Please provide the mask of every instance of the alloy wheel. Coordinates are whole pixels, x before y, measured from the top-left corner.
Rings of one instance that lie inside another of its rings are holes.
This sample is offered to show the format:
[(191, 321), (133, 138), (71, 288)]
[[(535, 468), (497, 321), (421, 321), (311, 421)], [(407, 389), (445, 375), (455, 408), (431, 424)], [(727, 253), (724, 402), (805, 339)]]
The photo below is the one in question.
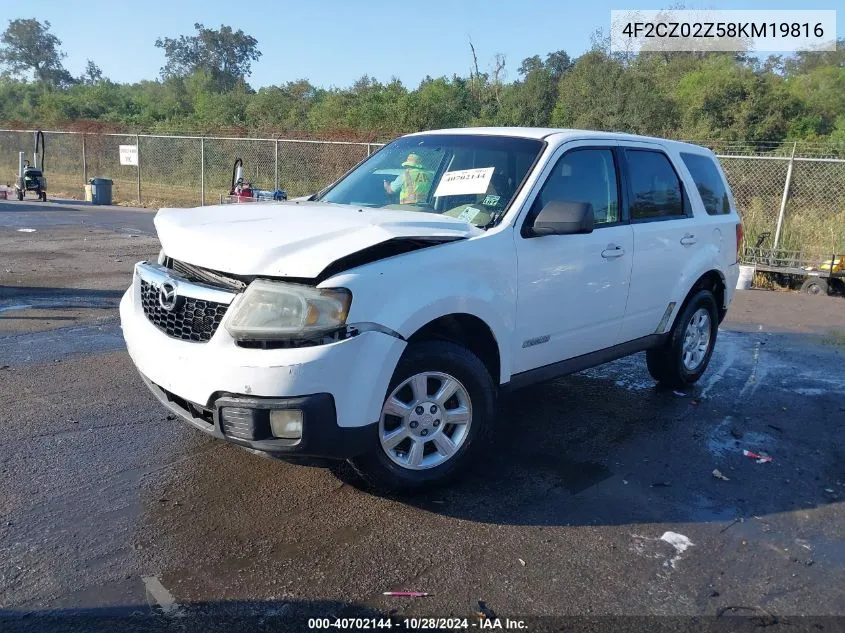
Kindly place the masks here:
[(391, 461), (400, 466), (412, 470), (422, 470), (439, 466), (452, 458), (466, 441), (472, 420), (472, 407), (468, 391), (461, 382), (451, 375), (440, 372), (422, 372), (405, 379), (390, 393), (383, 406), (379, 423), (379, 435), (382, 448)]

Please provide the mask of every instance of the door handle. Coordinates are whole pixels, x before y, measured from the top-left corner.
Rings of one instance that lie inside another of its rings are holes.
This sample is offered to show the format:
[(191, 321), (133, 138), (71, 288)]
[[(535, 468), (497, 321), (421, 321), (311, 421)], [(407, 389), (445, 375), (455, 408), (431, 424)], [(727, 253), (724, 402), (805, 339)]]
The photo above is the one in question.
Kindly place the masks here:
[(606, 259), (610, 259), (617, 258), (623, 256), (625, 252), (623, 248), (618, 245), (613, 244), (609, 244), (607, 248), (601, 252), (602, 257)]
[(697, 242), (697, 238), (692, 234), (686, 234), (681, 238), (680, 243), (685, 246), (693, 245)]

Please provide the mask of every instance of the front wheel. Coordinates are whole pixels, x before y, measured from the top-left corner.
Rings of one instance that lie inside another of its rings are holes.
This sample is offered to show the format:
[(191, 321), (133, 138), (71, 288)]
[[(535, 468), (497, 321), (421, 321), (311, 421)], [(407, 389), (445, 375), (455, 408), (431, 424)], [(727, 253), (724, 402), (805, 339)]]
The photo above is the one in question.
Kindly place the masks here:
[(662, 347), (647, 350), (647, 364), (649, 372), (656, 381), (673, 387), (684, 388), (694, 383), (703, 375), (709, 363), (716, 341), (718, 329), (718, 310), (715, 298), (709, 290), (699, 290), (689, 301), (677, 319), (670, 333), (669, 339)]
[(495, 385), (484, 364), (473, 354), (461, 346), (446, 341), (426, 341), (409, 345), (399, 362), (390, 383), (378, 424), (379, 445), (370, 453), (351, 461), (355, 468), (375, 489), (416, 491), (441, 485), (457, 477), (471, 462), (492, 426), (495, 415)]

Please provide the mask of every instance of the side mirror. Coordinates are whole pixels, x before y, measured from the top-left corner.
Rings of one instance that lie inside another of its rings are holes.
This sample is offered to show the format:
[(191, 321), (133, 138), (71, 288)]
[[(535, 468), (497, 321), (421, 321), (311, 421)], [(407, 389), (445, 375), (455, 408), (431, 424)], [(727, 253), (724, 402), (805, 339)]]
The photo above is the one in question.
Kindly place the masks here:
[(593, 232), (595, 225), (595, 215), (591, 204), (558, 200), (553, 200), (544, 206), (535, 219), (533, 225), (530, 229), (530, 237), (536, 237), (550, 235), (586, 234)]

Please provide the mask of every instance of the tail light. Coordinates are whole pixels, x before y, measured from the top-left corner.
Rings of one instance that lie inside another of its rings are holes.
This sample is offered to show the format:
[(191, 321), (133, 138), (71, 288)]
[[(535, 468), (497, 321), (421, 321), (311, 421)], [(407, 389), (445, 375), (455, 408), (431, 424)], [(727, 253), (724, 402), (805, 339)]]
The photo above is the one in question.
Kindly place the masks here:
[(741, 222), (736, 223), (736, 258), (738, 262), (740, 258), (741, 245), (744, 238), (744, 232), (743, 227)]

